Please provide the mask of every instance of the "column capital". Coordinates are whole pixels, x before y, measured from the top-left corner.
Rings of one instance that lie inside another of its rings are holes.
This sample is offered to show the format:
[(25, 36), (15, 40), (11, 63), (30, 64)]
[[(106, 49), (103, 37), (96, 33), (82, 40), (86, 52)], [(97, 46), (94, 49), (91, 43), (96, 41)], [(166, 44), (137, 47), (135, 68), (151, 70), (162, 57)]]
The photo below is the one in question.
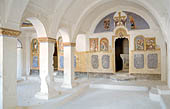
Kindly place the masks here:
[(47, 37), (41, 37), (37, 39), (39, 40), (37, 41), (42, 42), (47, 42), (56, 43), (56, 39), (55, 38)]
[(68, 42), (63, 42), (63, 46), (68, 46), (75, 47), (76, 45), (76, 43)]
[(5, 28), (1, 28), (0, 26), (0, 35), (5, 36), (17, 37), (18, 36), (21, 34), (21, 31), (15, 30)]

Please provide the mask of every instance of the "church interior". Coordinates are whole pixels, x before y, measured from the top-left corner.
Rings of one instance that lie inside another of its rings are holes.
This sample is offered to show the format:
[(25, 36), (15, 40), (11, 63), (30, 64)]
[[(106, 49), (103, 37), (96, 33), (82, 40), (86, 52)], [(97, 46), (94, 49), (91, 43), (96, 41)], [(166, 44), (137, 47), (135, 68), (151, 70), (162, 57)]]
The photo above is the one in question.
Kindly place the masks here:
[(170, 37), (170, 0), (84, 0), (1, 0), (0, 3), (0, 109), (89, 109), (170, 109)]

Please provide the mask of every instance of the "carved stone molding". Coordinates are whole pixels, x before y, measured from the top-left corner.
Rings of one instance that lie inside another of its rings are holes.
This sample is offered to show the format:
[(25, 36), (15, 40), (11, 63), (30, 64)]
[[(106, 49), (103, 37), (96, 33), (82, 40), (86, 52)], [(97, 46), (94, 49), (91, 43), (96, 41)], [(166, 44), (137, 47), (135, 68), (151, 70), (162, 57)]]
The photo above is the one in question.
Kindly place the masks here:
[(38, 41), (41, 42), (47, 42), (56, 43), (56, 39), (48, 37), (42, 37), (38, 38)]
[(5, 28), (0, 28), (0, 35), (4, 36), (8, 36), (15, 37), (19, 36), (21, 32), (16, 30), (9, 29)]
[(66, 42), (65, 43), (64, 41), (63, 46), (68, 46), (75, 47), (76, 45), (76, 43)]

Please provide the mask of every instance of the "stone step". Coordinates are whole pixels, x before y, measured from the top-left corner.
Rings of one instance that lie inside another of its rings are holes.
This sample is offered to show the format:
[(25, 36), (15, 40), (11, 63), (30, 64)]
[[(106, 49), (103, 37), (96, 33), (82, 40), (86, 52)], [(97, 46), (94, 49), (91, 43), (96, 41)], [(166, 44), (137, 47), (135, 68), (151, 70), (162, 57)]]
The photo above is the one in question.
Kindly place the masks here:
[(170, 109), (170, 102), (169, 104), (170, 100), (170, 95), (161, 95), (160, 98), (160, 104), (162, 109)]
[(160, 102), (160, 95), (157, 88), (151, 88), (149, 92), (149, 98), (154, 101)]
[(136, 80), (136, 77), (128, 74), (114, 74), (116, 75), (112, 75), (110, 78), (115, 81), (125, 81)]
[(116, 90), (129, 91), (148, 91), (148, 87), (141, 86), (137, 86), (123, 85), (117, 85), (103, 84), (90, 84), (90, 88), (94, 88), (105, 89)]
[(169, 90), (168, 86), (157, 86), (158, 91), (160, 95), (170, 95), (170, 88)]

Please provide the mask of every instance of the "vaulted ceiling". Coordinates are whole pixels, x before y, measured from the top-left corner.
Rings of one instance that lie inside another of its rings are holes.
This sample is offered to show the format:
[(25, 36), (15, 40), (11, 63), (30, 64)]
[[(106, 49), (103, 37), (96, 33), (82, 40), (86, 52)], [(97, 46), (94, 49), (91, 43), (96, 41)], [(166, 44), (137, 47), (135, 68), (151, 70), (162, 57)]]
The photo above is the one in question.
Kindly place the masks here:
[(25, 20), (30, 17), (35, 17), (39, 19), (43, 24), (44, 25), (48, 35), (53, 36), (55, 36), (60, 28), (65, 28), (68, 32), (70, 36), (71, 37), (75, 37), (77, 34), (82, 33), (91, 32), (89, 31), (93, 28), (92, 26), (97, 20), (110, 10), (125, 9), (130, 9), (133, 11), (139, 12), (141, 11), (150, 17), (155, 24), (155, 25), (159, 27), (164, 31), (165, 31), (165, 34), (168, 34), (166, 28), (170, 26), (169, 21), (170, 23), (169, 17), (170, 19), (170, 0), (156, 0), (158, 1), (152, 0), (1, 0), (0, 9), (0, 26), (5, 27), (18, 29), (20, 28), (20, 24)]

